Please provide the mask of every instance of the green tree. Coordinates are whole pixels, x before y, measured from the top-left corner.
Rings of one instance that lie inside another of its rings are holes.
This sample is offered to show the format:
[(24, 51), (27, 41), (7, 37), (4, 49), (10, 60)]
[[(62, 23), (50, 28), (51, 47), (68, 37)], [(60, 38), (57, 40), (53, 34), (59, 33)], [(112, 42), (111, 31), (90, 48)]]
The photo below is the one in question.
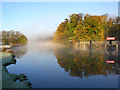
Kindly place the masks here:
[(28, 39), (27, 38), (26, 36), (18, 31), (14, 31), (12, 30), (10, 31), (2, 31), (2, 33), (1, 37), (2, 43), (3, 45), (10, 44), (27, 44)]
[(104, 41), (107, 36), (112, 34), (109, 33), (113, 33), (113, 28), (115, 33), (115, 34), (117, 38), (120, 38), (117, 36), (119, 33), (118, 28), (119, 30), (119, 25), (115, 24), (114, 26), (114, 22), (118, 22), (119, 21), (118, 19), (114, 19), (110, 17), (108, 17), (108, 14), (100, 15), (96, 16), (98, 15), (90, 15), (88, 14), (84, 15), (81, 13), (79, 14), (75, 14), (69, 15), (69, 19), (65, 19), (65, 21), (61, 23), (54, 34), (53, 41), (58, 42), (69, 43), (69, 40), (72, 40), (75, 44), (75, 42), (84, 41)]
[(109, 29), (106, 35), (108, 37), (115, 37), (117, 39), (115, 40), (120, 40), (120, 18), (118, 17), (116, 17), (116, 18), (112, 20), (113, 23), (113, 20), (115, 21), (113, 25), (110, 26), (112, 27), (109, 27)]
[(19, 38), (19, 43), (22, 44), (27, 44), (27, 40), (28, 41), (25, 35), (21, 35)]

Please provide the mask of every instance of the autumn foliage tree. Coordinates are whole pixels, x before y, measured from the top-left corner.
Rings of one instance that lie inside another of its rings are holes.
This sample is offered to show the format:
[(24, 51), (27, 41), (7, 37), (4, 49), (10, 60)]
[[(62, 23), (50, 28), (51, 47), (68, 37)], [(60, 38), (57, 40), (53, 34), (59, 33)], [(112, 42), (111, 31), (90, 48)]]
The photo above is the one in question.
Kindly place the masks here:
[(18, 31), (14, 31), (12, 30), (10, 31), (2, 31), (1, 34), (2, 32), (0, 39), (1, 37), (2, 44), (4, 45), (9, 44), (7, 45), (12, 44), (27, 44), (28, 39), (27, 38), (26, 36)]
[(109, 33), (110, 28), (114, 26), (114, 24), (113, 24), (115, 20), (109, 17), (105, 14), (106, 15), (98, 15), (100, 16), (94, 15), (90, 15), (88, 14), (84, 15), (82, 13), (78, 14), (73, 14), (69, 16), (69, 19), (65, 19), (65, 21), (61, 23), (54, 34), (53, 41), (57, 42), (61, 41), (59, 42), (68, 43), (71, 39), (73, 42), (73, 43), (81, 41), (104, 41), (107, 36), (109, 36), (109, 35), (108, 31)]

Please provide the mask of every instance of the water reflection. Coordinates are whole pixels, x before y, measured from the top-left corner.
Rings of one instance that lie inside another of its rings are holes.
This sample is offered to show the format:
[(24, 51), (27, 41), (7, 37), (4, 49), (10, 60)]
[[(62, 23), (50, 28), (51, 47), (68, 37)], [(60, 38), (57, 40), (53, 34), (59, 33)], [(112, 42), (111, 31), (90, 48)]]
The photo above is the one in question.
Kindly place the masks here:
[[(116, 75), (119, 71), (118, 72), (119, 65), (120, 64), (116, 62), (120, 59), (120, 55), (114, 51), (111, 52), (111, 61), (114, 57), (114, 59), (116, 63), (114, 64), (109, 64), (105, 61), (109, 59), (109, 52), (106, 50), (105, 52), (104, 49), (87, 49), (81, 48), (82, 50), (79, 49), (80, 50), (75, 49), (72, 47), (57, 47), (57, 45), (48, 44), (45, 46), (46, 42), (45, 44), (39, 43), (38, 44), (34, 43), (33, 44), (29, 44), (27, 48), (28, 49), (27, 53), (23, 55), (18, 59), (16, 60), (18, 61), (15, 65), (11, 65), (7, 67), (8, 71), (13, 74), (20, 74), (22, 73), (26, 75), (31, 83), (33, 88), (86, 88), (84, 87), (93, 88), (117, 88), (118, 86), (118, 75)], [(25, 50), (24, 47), (18, 47), (15, 49), (19, 48), (20, 52), (19, 53), (20, 53), (22, 49)], [(92, 77), (88, 78), (86, 78), (90, 76)], [(15, 52), (17, 52), (18, 54), (18, 51)], [(118, 64), (118, 68), (117, 67)]]
[(15, 58), (20, 58), (21, 57), (27, 53), (27, 49), (28, 50), (26, 45), (21, 45), (23, 46), (18, 46), (13, 48), (15, 56), (17, 57)]
[[(75, 50), (74, 48), (68, 47), (66, 48), (59, 49), (59, 50), (54, 48), (54, 52), (57, 59), (57, 61), (61, 67), (65, 69), (66, 72), (69, 72), (69, 75), (72, 76), (76, 76), (81, 78), (86, 77), (88, 77), (94, 75), (102, 75), (107, 76), (107, 75), (112, 73), (115, 74), (119, 74), (119, 71), (120, 63), (117, 61), (120, 60), (119, 53), (116, 55), (115, 53), (115, 55), (110, 50), (103, 53), (97, 52), (99, 50), (92, 50), (92, 48), (89, 48), (89, 50)], [(106, 60), (114, 60), (115, 62), (114, 64), (106, 63)], [(101, 50), (103, 50), (102, 48)]]

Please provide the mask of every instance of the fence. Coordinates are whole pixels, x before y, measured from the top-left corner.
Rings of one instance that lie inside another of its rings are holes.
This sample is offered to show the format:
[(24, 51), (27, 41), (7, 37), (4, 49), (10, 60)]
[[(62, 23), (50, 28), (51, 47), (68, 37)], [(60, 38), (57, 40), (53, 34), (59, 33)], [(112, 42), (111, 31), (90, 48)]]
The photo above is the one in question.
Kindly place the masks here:
[[(93, 46), (94, 44), (103, 45), (109, 45), (109, 41), (92, 41)], [(76, 46), (77, 44), (78, 46), (82, 44), (86, 44), (90, 45), (90, 41), (82, 41), (80, 42), (76, 42)], [(120, 41), (112, 41), (112, 45), (120, 45)]]
[[(75, 42), (77, 43), (74, 45), (76, 48), (83, 47), (85, 49), (88, 45), (90, 48), (92, 44), (93, 47), (101, 47), (101, 46), (105, 48), (108, 48), (106, 47), (110, 46), (109, 41), (92, 41), (91, 45), (90, 42), (91, 41), (83, 41), (79, 42)], [(120, 45), (120, 41), (112, 41), (112, 47), (115, 47), (118, 52), (118, 50)]]

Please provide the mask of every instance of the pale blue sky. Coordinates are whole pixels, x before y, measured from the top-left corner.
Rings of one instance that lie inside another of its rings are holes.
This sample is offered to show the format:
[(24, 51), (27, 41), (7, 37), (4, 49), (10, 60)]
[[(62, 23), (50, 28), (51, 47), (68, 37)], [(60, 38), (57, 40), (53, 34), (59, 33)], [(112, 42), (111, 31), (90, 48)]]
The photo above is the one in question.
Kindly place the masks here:
[(34, 36), (41, 35), (39, 36), (47, 34), (47, 35), (51, 34), (50, 35), (54, 33), (61, 22), (65, 20), (64, 19), (69, 17), (70, 14), (74, 14), (74, 13), (78, 14), (79, 13), (95, 15), (101, 15), (107, 13), (112, 16), (117, 16), (118, 14), (118, 3), (116, 2), (30, 2), (3, 2), (2, 5), (2, 30), (18, 30), (27, 35), (29, 39), (30, 38)]

